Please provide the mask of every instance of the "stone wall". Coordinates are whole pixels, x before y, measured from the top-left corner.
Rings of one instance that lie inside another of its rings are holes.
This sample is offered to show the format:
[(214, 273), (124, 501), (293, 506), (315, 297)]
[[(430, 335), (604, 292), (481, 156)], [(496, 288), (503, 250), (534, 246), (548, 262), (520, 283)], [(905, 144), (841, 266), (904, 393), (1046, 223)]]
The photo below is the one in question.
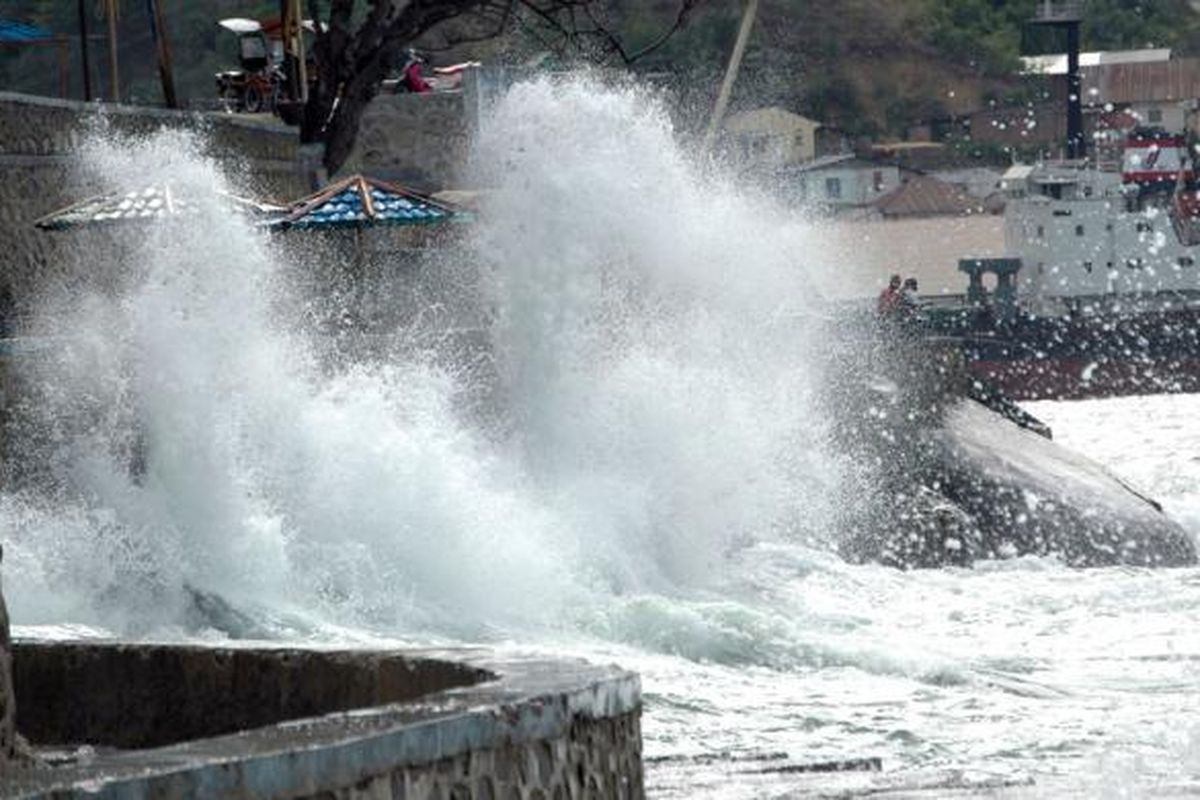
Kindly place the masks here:
[(471, 752), (430, 763), (410, 766), (364, 780), (353, 787), (310, 795), (304, 800), (410, 800), (414, 798), (448, 798), (454, 800), (630, 800), (644, 796), (640, 754), (640, 714), (632, 713), (609, 719), (577, 721), (564, 736)]
[(205, 154), (229, 164), (229, 172), (241, 188), (265, 196), (293, 200), (313, 188), (314, 165), (299, 146), (296, 130), (223, 114), (184, 112), (75, 102), (0, 92), (0, 288), (7, 287), (13, 296), (17, 317), (28, 311), (41, 292), (43, 281), (59, 271), (69, 239), (33, 227), (35, 219), (111, 187), (103, 186), (78, 155), (89, 135), (143, 136), (163, 128), (199, 130)]
[(379, 95), (366, 109), (354, 150), (341, 170), (344, 175), (359, 172), (404, 184), (420, 191), (433, 192), (450, 188), (463, 188), (463, 168), (467, 161), (476, 124), (472, 91), (468, 88), (458, 92)]
[[(638, 677), (615, 667), (598, 667), (574, 660), (500, 659), (484, 650), (381, 652), (267, 648), (16, 642), (14, 655), (19, 721), (35, 753), (48, 747), (54, 759), (24, 762), (0, 772), (0, 796), (61, 799), (77, 797), (172, 798), (260, 797), (335, 800), (552, 800), (644, 797), (640, 729), (641, 698)], [(178, 742), (176, 723), (191, 719), (189, 708), (205, 711), (204, 725), (187, 732), (207, 737)], [(257, 707), (248, 719), (245, 704)]]
[(64, 648), (32, 644), (22, 647), (14, 664), (13, 679), (24, 699), (16, 722), (21, 733), (35, 743), (54, 745), (78, 742), (123, 749), (156, 747), (346, 710), (403, 702), (458, 686), (467, 686), (492, 677), (489, 673), (452, 662), (406, 657), (397, 653), (349, 653), (285, 649), (267, 650), (207, 648), (153, 645)]

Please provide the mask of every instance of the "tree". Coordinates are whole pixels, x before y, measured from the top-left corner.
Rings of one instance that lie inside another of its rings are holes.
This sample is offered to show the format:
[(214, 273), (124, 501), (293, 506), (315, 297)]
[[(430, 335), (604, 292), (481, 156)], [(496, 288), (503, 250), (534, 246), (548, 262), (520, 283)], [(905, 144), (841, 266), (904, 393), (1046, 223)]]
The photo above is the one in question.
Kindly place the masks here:
[(299, 123), (302, 143), (324, 142), (324, 166), (333, 174), (351, 153), (365, 107), (379, 92), (381, 81), (396, 67), (398, 54), (424, 36), (439, 36), (444, 47), (496, 37), (519, 25), (547, 48), (592, 62), (630, 64), (657, 49), (686, 24), (689, 14), (702, 0), (678, 0), (674, 16), (661, 33), (636, 50), (629, 48), (606, 17), (607, 8), (603, 0), (361, 0), (331, 0), (324, 14), (320, 0), (307, 0), (308, 15), (318, 23), (315, 45), (317, 74)]

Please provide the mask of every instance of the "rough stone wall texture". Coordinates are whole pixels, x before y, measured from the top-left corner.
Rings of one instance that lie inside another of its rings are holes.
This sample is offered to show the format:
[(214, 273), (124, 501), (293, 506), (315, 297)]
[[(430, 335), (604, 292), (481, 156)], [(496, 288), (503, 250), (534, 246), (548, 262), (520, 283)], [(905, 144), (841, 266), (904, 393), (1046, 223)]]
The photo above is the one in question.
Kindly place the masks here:
[[(275, 648), (17, 642), (13, 648), (20, 725), (32, 744), (72, 756), (26, 761), (0, 773), (0, 796), (58, 799), (95, 796), (136, 798), (302, 798), (306, 800), (598, 800), (644, 797), (641, 755), (641, 695), (638, 677), (615, 666), (598, 666), (575, 660), (503, 659), (483, 649), (407, 651), (303, 651)], [(203, 725), (188, 724), (188, 706), (209, 712)], [(204, 737), (177, 742), (176, 720), (186, 734)], [(249, 704), (269, 713), (243, 714)], [(75, 751), (69, 746), (87, 743), (95, 748)]]
[(203, 152), (227, 165), (227, 173), (239, 189), (270, 197), (294, 199), (312, 190), (312, 166), (302, 153), (294, 129), (221, 115), (88, 104), (0, 92), (0, 286), (9, 286), (18, 318), (28, 311), (41, 293), (47, 279), (61, 280), (67, 252), (78, 247), (70, 234), (43, 232), (32, 225), (36, 219), (107, 188), (96, 175), (87, 170), (78, 155), (91, 132), (121, 136), (143, 136), (164, 128), (200, 131)]
[(606, 719), (576, 719), (566, 737), (550, 740), (538, 740), (491, 749), (475, 751), (429, 764), (414, 765), (391, 773), (367, 777), (355, 786), (308, 796), (307, 800), (516, 800), (639, 800), (645, 796), (641, 758), (640, 711)]
[(365, 111), (355, 148), (341, 172), (345, 174), (359, 172), (398, 182), (422, 191), (432, 192), (450, 188), (461, 188), (462, 170), (467, 161), (475, 126), (472, 91), (460, 92), (382, 95), (376, 98)]
[(398, 654), (287, 649), (260, 651), (246, 649), (142, 644), (67, 648), (29, 641), (16, 649), (13, 670), (20, 711), (17, 719), (22, 734), (37, 745), (82, 742), (123, 749), (141, 749), (225, 734), (343, 710), (407, 702), (431, 693), (488, 679), (493, 676), (446, 661), (414, 659)]

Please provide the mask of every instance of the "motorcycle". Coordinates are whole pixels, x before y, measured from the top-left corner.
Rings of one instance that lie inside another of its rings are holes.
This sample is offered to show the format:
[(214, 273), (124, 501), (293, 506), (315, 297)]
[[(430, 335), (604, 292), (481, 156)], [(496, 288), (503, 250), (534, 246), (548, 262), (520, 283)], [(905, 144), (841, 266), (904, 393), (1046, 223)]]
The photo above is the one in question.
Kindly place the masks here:
[(247, 113), (274, 112), (280, 95), (281, 87), (285, 78), (261, 25), (258, 21), (241, 18), (229, 18), (218, 21), (218, 26), (237, 35), (240, 69), (217, 72), (215, 78), (218, 96), (226, 110)]

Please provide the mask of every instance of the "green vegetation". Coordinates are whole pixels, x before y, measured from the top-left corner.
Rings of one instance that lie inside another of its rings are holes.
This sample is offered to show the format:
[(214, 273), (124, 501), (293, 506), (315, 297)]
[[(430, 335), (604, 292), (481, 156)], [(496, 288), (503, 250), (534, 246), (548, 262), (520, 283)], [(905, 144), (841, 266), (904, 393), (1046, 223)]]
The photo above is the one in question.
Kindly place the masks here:
[[(161, 0), (168, 23), (178, 91), (183, 99), (207, 99), (213, 96), (213, 72), (236, 65), (236, 50), (232, 35), (218, 28), (216, 20), (231, 16), (262, 17), (278, 14), (279, 0)], [(122, 99), (130, 103), (161, 103), (161, 92), (146, 0), (119, 0), (119, 62)], [(79, 49), (77, 3), (73, 0), (0, 0), (0, 18), (38, 24), (57, 34), (70, 37), (67, 61), (68, 96), (81, 99), (83, 93)], [(6, 90), (58, 96), (59, 92), (59, 63), (55, 47), (0, 48), (0, 85)], [(103, 3), (86, 0), (93, 93), (107, 99), (111, 97), (107, 24), (102, 14)]]
[[(1031, 99), (1041, 91), (1016, 78), (1020, 53), (1062, 51), (1052, 32), (1026, 26), (1038, 0), (764, 0), (735, 94), (734, 108), (777, 104), (819, 119), (852, 135), (901, 135), (911, 125), (997, 103)], [(697, 123), (711, 105), (737, 29), (741, 2), (706, 0), (682, 33), (636, 68), (670, 82)], [(233, 37), (217, 28), (215, 20), (227, 16), (265, 17), (276, 13), (278, 0), (162, 0), (168, 17), (180, 96), (194, 102), (213, 98), (213, 72), (235, 64)], [(1200, 15), (1187, 0), (1088, 0), (1083, 39), (1085, 50), (1170, 46), (1182, 55), (1200, 55)], [(156, 103), (160, 97), (145, 0), (121, 0), (120, 35), (121, 95), (126, 101)], [(70, 97), (82, 95), (74, 0), (0, 0), (0, 18), (32, 21), (71, 38), (67, 65)], [(0, 84), (4, 89), (58, 95), (58, 58), (54, 48), (0, 48)], [(652, 38), (677, 7), (676, 0), (608, 0), (611, 17), (633, 49)], [(537, 47), (517, 29), (500, 40), (436, 58), (479, 57), (517, 61)], [(94, 93), (110, 97), (105, 20), (95, 11), (88, 17), (94, 39), (91, 54)], [(88, 0), (89, 11), (103, 4)]]

